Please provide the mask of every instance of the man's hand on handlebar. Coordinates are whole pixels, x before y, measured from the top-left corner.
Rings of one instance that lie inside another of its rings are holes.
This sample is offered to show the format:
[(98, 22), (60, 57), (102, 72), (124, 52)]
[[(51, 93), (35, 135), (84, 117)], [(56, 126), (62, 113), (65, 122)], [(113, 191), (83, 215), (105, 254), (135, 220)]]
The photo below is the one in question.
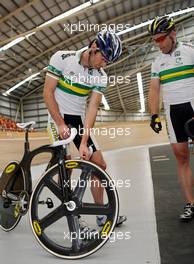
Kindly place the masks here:
[(67, 139), (70, 135), (70, 128), (65, 124), (61, 124), (63, 125), (58, 126), (58, 132), (61, 140), (62, 139)]

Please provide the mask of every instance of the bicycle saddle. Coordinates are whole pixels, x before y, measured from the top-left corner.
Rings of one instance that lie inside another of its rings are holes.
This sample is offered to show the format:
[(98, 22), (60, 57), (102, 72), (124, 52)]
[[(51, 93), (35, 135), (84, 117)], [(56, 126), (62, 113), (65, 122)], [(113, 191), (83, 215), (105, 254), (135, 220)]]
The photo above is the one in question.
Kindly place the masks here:
[(25, 130), (29, 129), (34, 127), (36, 123), (35, 121), (29, 121), (31, 122), (22, 123), (18, 123), (16, 124), (17, 126), (18, 127)]

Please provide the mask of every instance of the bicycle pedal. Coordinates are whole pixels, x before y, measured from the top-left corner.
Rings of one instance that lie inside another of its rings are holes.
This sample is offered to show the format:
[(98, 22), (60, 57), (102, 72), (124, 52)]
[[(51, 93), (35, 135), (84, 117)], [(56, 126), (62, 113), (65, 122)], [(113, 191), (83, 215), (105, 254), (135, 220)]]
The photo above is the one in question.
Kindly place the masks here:
[(45, 204), (48, 206), (46, 207), (50, 209), (54, 207), (54, 204), (51, 198), (47, 198), (47, 200), (46, 201), (42, 200), (43, 201), (38, 201), (38, 204), (46, 205)]
[(53, 202), (51, 198), (47, 198), (47, 201), (46, 202), (47, 206), (49, 209), (54, 207), (54, 206)]

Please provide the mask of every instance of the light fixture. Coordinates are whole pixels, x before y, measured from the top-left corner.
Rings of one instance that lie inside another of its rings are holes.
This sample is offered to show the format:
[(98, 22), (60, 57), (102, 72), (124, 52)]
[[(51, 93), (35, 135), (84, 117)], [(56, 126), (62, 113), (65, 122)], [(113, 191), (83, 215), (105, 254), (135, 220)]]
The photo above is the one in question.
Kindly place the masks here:
[(27, 82), (31, 80), (38, 75), (40, 75), (40, 72), (33, 74), (17, 84), (12, 87), (7, 91), (2, 94), (5, 96), (9, 95), (9, 94), (20, 86)]
[(36, 33), (34, 32), (31, 33), (25, 36), (21, 37), (18, 38), (14, 40), (0, 48), (0, 52), (3, 51), (4, 51), (8, 49), (17, 44), (25, 39), (27, 39), (32, 35)]
[(101, 0), (94, 0), (96, 1), (88, 2), (84, 3), (69, 10), (64, 13), (61, 14), (53, 18), (48, 21), (47, 21), (36, 28), (40, 28), (51, 23), (55, 21), (57, 21), (69, 16), (78, 12), (79, 11), (83, 10), (83, 9), (88, 7), (95, 3), (99, 2)]
[(141, 107), (140, 112), (143, 113), (145, 112), (145, 105), (144, 98), (143, 85), (141, 72), (138, 72), (137, 75), (138, 91), (139, 90), (140, 103)]
[[(53, 22), (56, 21), (60, 20), (73, 14), (77, 13), (77, 12), (86, 8), (100, 1), (101, 0), (95, 0), (91, 2), (87, 2), (80, 5), (74, 8), (63, 13), (62, 14), (55, 17), (35, 28), (40, 28)], [(33, 32), (25, 36), (17, 38), (9, 43), (0, 48), (0, 51), (4, 51), (15, 45), (19, 43), (30, 36), (36, 33), (37, 32)]]
[(106, 110), (110, 110), (110, 108), (106, 99), (104, 95), (102, 97), (102, 103), (104, 106), (105, 111)]
[[(122, 35), (126, 33), (130, 32), (139, 28), (141, 28), (150, 24), (151, 24), (154, 19), (147, 21), (131, 27), (117, 33), (118, 35)], [(174, 12), (173, 12), (169, 14), (164, 14), (170, 17), (178, 16), (179, 15), (189, 13), (194, 11), (194, 7), (190, 7), (192, 8), (188, 8)]]
[(48, 21), (47, 21), (36, 28), (40, 28), (51, 23), (55, 21), (57, 21), (69, 16), (78, 12), (100, 1), (101, 0), (94, 0), (92, 1), (91, 1), (84, 3), (61, 14), (53, 18)]
[[(54, 18), (44, 23), (37, 27), (42, 27), (42, 26), (53, 22), (54, 21), (59, 20), (65, 17), (67, 17), (75, 13), (100, 1), (101, 0), (92, 0), (94, 1), (87, 2), (76, 7)], [(26, 38), (27, 38), (36, 33), (37, 32), (32, 32), (32, 33), (25, 35), (27, 36), (17, 38), (4, 46), (0, 48), (0, 52), (6, 50), (22, 41)], [(126, 29), (117, 33), (118, 35), (122, 35), (126, 33), (145, 26), (149, 25), (154, 20), (150, 20), (145, 22), (144, 22), (134, 26)], [(168, 14), (168, 16), (172, 17), (183, 14), (187, 13), (192, 12), (194, 11), (194, 7), (190, 7), (192, 8), (187, 8), (179, 11)], [(18, 87), (23, 84), (23, 81), (9, 89), (7, 92), (3, 93), (5, 95), (9, 94), (10, 92), (14, 90)], [(84, 50), (88, 47), (83, 47), (82, 50)], [(26, 78), (33, 78), (33, 75)]]
[[(54, 18), (53, 18), (37, 27), (35, 28), (40, 28), (51, 23), (55, 21), (60, 20), (73, 14), (79, 11), (96, 3), (100, 1), (101, 0), (95, 0), (91, 2), (87, 2), (76, 7)], [(23, 40), (31, 35), (36, 33), (37, 32), (33, 32), (23, 37), (20, 37), (12, 41), (4, 46), (0, 48), (0, 51), (6, 50), (22, 41)], [(148, 25), (151, 23), (152, 23), (153, 19), (148, 21), (147, 21), (131, 27), (117, 33), (118, 35), (122, 35), (129, 32), (137, 29)], [(172, 17), (177, 16), (183, 14), (189, 13), (194, 11), (194, 7), (190, 7), (192, 8), (188, 8), (167, 14), (168, 16)]]

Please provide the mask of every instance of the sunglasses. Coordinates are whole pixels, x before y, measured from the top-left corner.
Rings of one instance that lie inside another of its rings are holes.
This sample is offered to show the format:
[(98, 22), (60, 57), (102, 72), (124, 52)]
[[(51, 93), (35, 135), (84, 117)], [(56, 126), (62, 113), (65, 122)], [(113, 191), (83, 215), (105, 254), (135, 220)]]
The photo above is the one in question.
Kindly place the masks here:
[(163, 42), (169, 34), (170, 33), (168, 33), (164, 35), (157, 38), (158, 39), (153, 39), (154, 42), (157, 43)]

